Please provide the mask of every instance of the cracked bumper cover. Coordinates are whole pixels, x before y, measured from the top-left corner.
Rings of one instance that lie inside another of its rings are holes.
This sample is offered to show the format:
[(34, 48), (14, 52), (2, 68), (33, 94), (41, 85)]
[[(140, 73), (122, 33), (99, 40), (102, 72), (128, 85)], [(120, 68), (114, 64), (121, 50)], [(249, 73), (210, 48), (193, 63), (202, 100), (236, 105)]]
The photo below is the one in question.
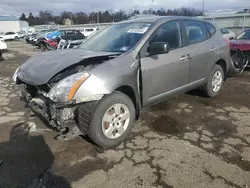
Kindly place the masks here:
[(41, 96), (32, 98), (28, 92), (23, 90), (22, 94), (23, 98), (29, 106), (33, 112), (34, 112), (40, 116), (42, 116), (51, 126), (60, 130), (60, 131), (64, 131), (67, 127), (70, 127), (76, 125), (75, 119), (75, 111), (77, 107), (76, 105), (72, 105), (72, 103), (57, 104), (52, 102), (51, 100), (45, 97)]

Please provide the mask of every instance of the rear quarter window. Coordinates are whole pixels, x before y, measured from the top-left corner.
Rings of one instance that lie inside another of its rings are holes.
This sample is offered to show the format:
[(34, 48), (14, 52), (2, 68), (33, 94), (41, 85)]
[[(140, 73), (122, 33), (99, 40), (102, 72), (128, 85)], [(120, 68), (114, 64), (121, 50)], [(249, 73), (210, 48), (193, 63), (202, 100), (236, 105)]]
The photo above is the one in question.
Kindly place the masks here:
[(212, 25), (213, 24), (205, 23), (207, 30), (210, 36), (213, 36), (215, 34), (216, 30), (216, 28)]

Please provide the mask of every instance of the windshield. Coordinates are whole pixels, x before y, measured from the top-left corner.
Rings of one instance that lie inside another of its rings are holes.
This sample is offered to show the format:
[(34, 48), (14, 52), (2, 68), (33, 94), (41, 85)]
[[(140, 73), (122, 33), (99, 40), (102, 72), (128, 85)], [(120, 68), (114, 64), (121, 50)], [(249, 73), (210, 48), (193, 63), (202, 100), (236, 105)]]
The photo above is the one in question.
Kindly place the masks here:
[(238, 40), (250, 40), (250, 31), (245, 31), (241, 33), (235, 38)]
[(88, 50), (101, 51), (119, 52), (123, 52), (127, 51), (133, 47), (142, 37), (151, 26), (153, 24), (149, 23), (121, 23), (123, 24), (119, 24), (113, 25), (95, 34), (84, 42), (81, 46), (80, 48)]

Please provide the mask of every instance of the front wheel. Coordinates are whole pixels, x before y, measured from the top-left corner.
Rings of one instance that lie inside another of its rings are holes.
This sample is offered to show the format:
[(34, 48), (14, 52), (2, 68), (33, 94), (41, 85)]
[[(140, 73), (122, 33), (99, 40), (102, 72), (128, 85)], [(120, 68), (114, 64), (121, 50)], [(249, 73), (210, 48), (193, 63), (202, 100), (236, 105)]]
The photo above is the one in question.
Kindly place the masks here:
[(113, 147), (118, 145), (126, 139), (131, 130), (133, 124), (135, 120), (135, 107), (131, 99), (126, 95), (122, 93), (118, 92), (114, 92), (101, 100), (97, 105), (92, 116), (89, 127), (88, 136), (93, 142), (102, 147), (108, 148)]
[(218, 95), (222, 87), (222, 85), (224, 81), (224, 76), (225, 78), (224, 72), (221, 66), (216, 64), (213, 69), (209, 76), (206, 84), (203, 89), (204, 92), (207, 97), (214, 97)]

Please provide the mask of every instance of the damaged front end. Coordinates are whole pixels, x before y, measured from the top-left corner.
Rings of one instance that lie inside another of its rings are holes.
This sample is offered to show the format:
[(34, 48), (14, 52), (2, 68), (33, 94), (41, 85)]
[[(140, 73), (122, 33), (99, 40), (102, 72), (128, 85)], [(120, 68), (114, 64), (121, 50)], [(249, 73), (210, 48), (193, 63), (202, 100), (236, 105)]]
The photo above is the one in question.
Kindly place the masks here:
[[(95, 93), (90, 89), (93, 85), (97, 86), (101, 84), (101, 80), (90, 74), (89, 71), (100, 64), (115, 57), (116, 56), (103, 56), (105, 57), (92, 58), (73, 65), (61, 71), (54, 76), (45, 84), (39, 85), (31, 84), (32, 81), (27, 80), (24, 72), (21, 67), (14, 73), (13, 78), (16, 84), (24, 86), (22, 90), (22, 97), (27, 103), (30, 108), (39, 116), (46, 120), (50, 126), (61, 133), (56, 139), (63, 140), (69, 140), (81, 135), (86, 135), (88, 132), (88, 128), (91, 115), (90, 111), (94, 109), (95, 104), (104, 96), (105, 92), (99, 88)], [(83, 106), (89, 103), (91, 103), (91, 108), (86, 111), (86, 117), (83, 121), (78, 119), (80, 113), (82, 113)], [(79, 127), (79, 121), (81, 121), (81, 125)]]
[[(57, 139), (62, 140), (69, 140), (83, 134), (79, 129), (77, 125), (75, 115), (77, 111), (77, 105), (70, 104), (59, 104), (54, 102), (47, 97), (43, 94), (39, 93), (37, 88), (27, 85), (25, 90), (22, 91), (22, 98), (28, 105), (35, 114), (42, 118), (46, 120), (51, 127), (57, 131), (61, 132), (61, 133), (57, 138)], [(34, 95), (35, 92), (37, 92), (35, 96)]]

